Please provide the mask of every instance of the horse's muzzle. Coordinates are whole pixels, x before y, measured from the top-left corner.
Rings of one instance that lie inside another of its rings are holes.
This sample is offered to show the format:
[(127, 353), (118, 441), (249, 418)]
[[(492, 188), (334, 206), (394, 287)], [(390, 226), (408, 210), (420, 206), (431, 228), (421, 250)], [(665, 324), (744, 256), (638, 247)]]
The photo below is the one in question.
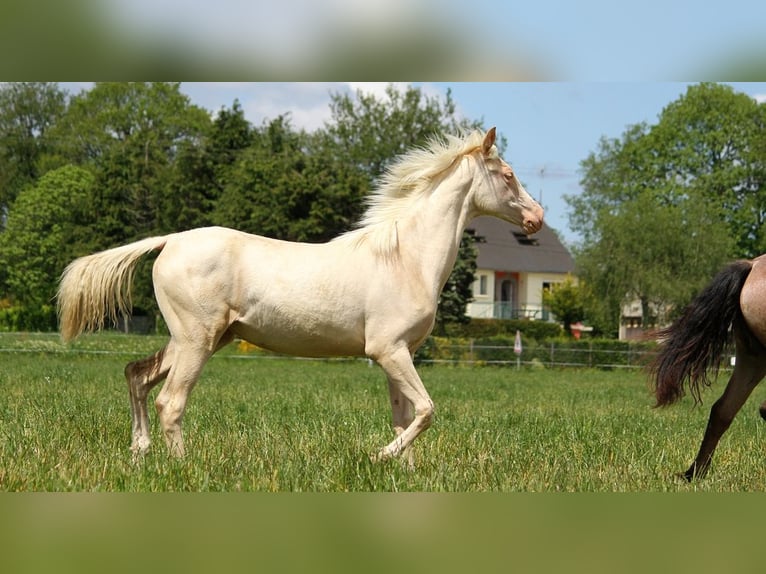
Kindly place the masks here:
[(526, 234), (529, 235), (536, 233), (541, 229), (543, 224), (544, 210), (539, 205), (535, 208), (525, 213), (521, 227)]

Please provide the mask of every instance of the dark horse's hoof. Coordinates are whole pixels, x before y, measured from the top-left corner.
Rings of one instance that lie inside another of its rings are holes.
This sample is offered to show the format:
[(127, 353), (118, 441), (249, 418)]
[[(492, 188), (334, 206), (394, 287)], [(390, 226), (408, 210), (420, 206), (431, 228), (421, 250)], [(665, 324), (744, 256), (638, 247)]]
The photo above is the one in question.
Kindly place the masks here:
[(676, 474), (676, 477), (681, 480), (687, 483), (691, 483), (694, 479), (694, 473), (689, 471), (685, 471), (687, 472), (680, 472)]
[(684, 473), (677, 475), (688, 483), (694, 482), (693, 481), (702, 479), (707, 473), (710, 467), (710, 462), (703, 465), (697, 466), (696, 464), (692, 464)]
[(761, 417), (765, 420), (766, 420), (766, 401), (765, 401), (760, 405), (759, 412)]

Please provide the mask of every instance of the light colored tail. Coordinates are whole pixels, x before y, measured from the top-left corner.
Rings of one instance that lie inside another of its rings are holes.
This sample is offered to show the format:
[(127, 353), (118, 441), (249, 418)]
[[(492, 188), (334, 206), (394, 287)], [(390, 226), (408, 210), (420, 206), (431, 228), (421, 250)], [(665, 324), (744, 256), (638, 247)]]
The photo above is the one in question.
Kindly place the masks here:
[(85, 331), (89, 332), (103, 328), (106, 318), (115, 324), (119, 314), (129, 316), (131, 309), (131, 288), (133, 272), (140, 258), (151, 251), (160, 250), (164, 247), (169, 236), (153, 237), (79, 258), (70, 263), (62, 274), (57, 295), (60, 330), (64, 341), (70, 341)]

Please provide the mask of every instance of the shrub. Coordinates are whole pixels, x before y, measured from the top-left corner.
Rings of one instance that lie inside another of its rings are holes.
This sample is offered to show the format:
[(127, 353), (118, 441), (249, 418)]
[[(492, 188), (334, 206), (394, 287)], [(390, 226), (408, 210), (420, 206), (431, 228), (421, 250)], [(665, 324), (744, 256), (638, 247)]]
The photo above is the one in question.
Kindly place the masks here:
[(57, 328), (57, 319), (55, 307), (51, 305), (29, 306), (23, 306), (15, 305), (0, 308), (0, 331), (10, 332), (19, 331), (55, 331)]
[(514, 337), (517, 330), (521, 332), (523, 338), (541, 341), (559, 336), (564, 332), (559, 324), (542, 321), (534, 321), (526, 319), (480, 319), (472, 318), (467, 324), (449, 324), (446, 328), (447, 336), (474, 339), (503, 336), (510, 336)]

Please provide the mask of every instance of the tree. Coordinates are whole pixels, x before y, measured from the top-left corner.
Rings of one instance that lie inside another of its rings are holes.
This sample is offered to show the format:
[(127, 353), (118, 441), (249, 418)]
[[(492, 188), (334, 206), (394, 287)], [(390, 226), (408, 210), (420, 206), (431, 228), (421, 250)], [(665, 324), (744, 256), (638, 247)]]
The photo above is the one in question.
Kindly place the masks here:
[(254, 130), (245, 117), (239, 102), (235, 100), (231, 109), (221, 108), (204, 137), (190, 138), (180, 143), (176, 159), (173, 163), (163, 200), (161, 228), (165, 231), (175, 231), (210, 225), (214, 222), (213, 213), (226, 184), (230, 177), (232, 168), (254, 142)]
[(95, 180), (93, 174), (83, 168), (68, 166), (46, 173), (35, 185), (24, 188), (18, 195), (8, 218), (6, 230), (0, 236), (0, 267), (5, 269), (3, 292), (19, 307), (37, 311), (43, 308), (48, 315), (51, 327), (55, 327), (55, 312), (52, 303), (55, 297), (58, 279), (68, 263), (82, 251), (82, 244), (89, 242), (84, 233), (94, 216), (91, 209)]
[(571, 335), (571, 325), (585, 319), (586, 291), (582, 286), (574, 282), (571, 276), (567, 276), (565, 281), (551, 289), (543, 291), (543, 304), (555, 315), (556, 319), (562, 322), (566, 333)]
[(730, 226), (730, 234), (736, 244), (735, 256), (752, 258), (766, 250), (766, 196), (763, 192), (766, 184), (766, 108), (744, 93), (737, 93), (732, 87), (720, 84), (704, 83), (689, 87), (686, 93), (663, 110), (657, 125), (652, 128), (650, 138), (656, 160), (653, 166), (652, 179), (664, 186), (667, 195), (694, 197), (717, 207), (721, 216)]
[(322, 134), (310, 134), (292, 129), (288, 116), (279, 116), (254, 131), (252, 145), (242, 152), (237, 162), (226, 172), (224, 188), (213, 215), (213, 222), (249, 232), (285, 240), (317, 242), (330, 240), (350, 228), (358, 215), (363, 197), (369, 188), (363, 173), (334, 155), (324, 145), (326, 137)]
[(102, 241), (100, 247), (108, 247), (154, 233), (161, 229), (161, 220), (173, 217), (162, 213), (163, 207), (178, 210), (178, 204), (169, 206), (161, 200), (171, 179), (171, 168), (180, 150), (204, 137), (211, 121), (205, 110), (191, 104), (187, 96), (180, 94), (178, 83), (97, 83), (93, 88), (72, 98), (66, 112), (50, 133), (57, 141), (57, 148), (46, 159), (46, 167), (53, 168), (69, 164), (85, 166), (96, 175), (98, 193), (93, 207), (99, 216), (92, 233)]
[[(665, 321), (665, 317), (655, 317), (665, 311), (678, 310), (702, 287), (725, 261), (734, 256), (748, 256), (762, 236), (756, 224), (762, 217), (761, 197), (763, 160), (749, 151), (757, 144), (759, 136), (750, 124), (758, 118), (758, 105), (751, 100), (745, 101), (728, 88), (704, 84), (690, 87), (685, 96), (667, 106), (655, 127), (642, 124), (629, 127), (620, 139), (602, 139), (597, 150), (581, 163), (583, 194), (566, 198), (571, 207), (570, 226), (582, 234), (583, 242), (575, 251), (579, 274), (594, 291), (594, 307), (588, 310), (598, 327), (608, 332), (616, 331), (623, 303), (633, 299), (641, 300), (645, 325), (654, 320)], [(724, 126), (729, 107), (738, 110), (731, 113), (730, 125)]]
[(63, 113), (66, 105), (66, 94), (53, 83), (30, 82), (0, 84), (0, 229), (2, 229), (2, 217), (18, 194), (25, 186), (34, 183), (40, 174), (39, 159), (52, 148), (53, 144), (48, 137), (49, 130)]

